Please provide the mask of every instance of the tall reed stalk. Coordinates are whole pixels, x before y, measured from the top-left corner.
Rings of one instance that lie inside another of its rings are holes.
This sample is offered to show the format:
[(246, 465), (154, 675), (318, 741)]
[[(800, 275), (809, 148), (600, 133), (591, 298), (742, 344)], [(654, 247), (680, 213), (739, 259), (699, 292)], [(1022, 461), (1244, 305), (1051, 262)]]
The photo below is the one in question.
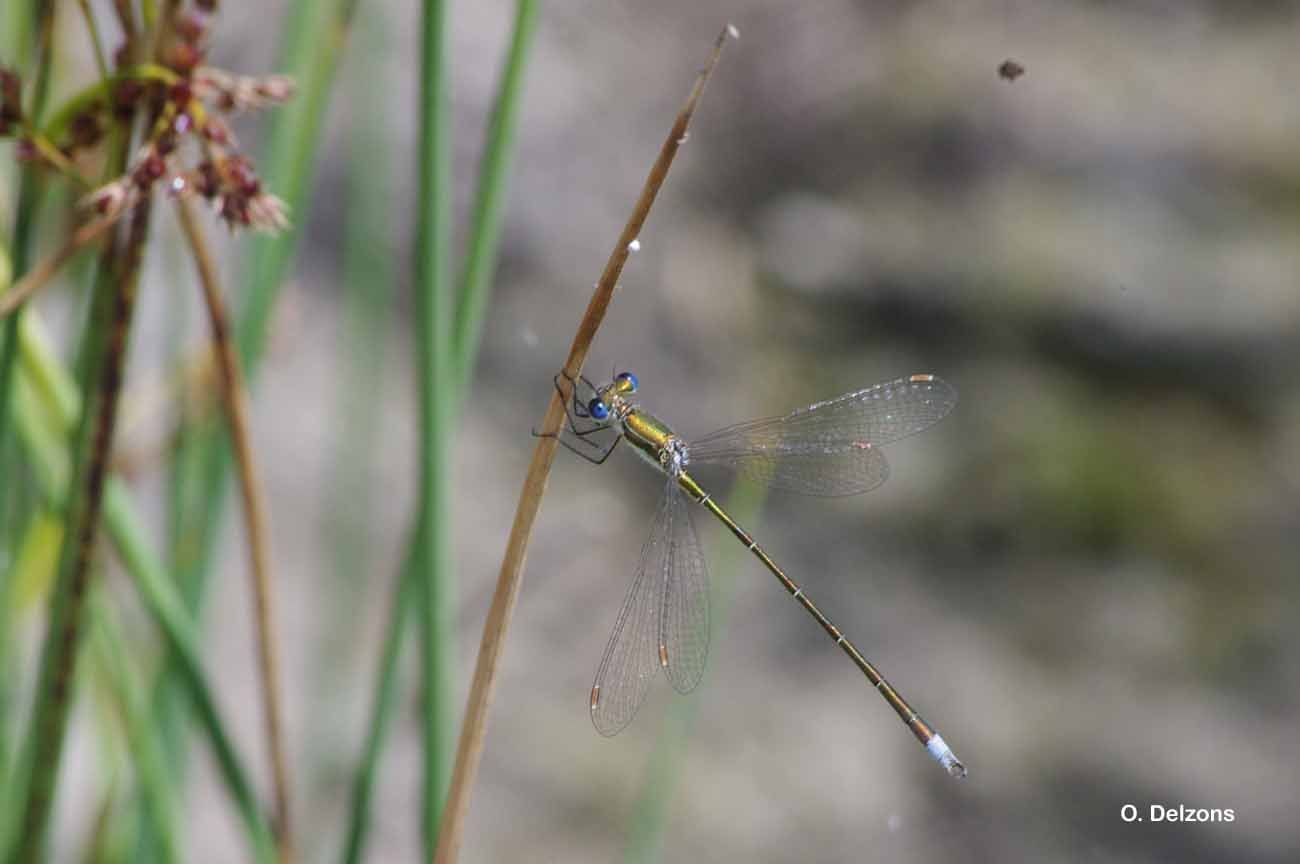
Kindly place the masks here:
[[(519, 589), (528, 544), (558, 444), (558, 436), (564, 420), (567, 394), (557, 391), (552, 395), (540, 429), (538, 441), (525, 478), (498, 581), (485, 624), (461, 732), (447, 805), (434, 859), (439, 864), (450, 864), (458, 858), (464, 822), (483, 746), (488, 709), (506, 635)], [(737, 35), (729, 24), (717, 38), (711, 57), (699, 75), (661, 148), (630, 216), (614, 246), (580, 323), (562, 368), (564, 378), (575, 381), (612, 299), (618, 279), (682, 142), (686, 140), (689, 124), (729, 35)]]
[(95, 309), (87, 332), (88, 358), (82, 418), (76, 438), (74, 467), (65, 519), (65, 528), (30, 728), (30, 747), (19, 827), (9, 859), (17, 864), (42, 859), (49, 816), (62, 755), (81, 632), (84, 602), (88, 587), (122, 385), (129, 333), (134, 312), (140, 265), (152, 210), (146, 200), (135, 207), (121, 237), (108, 246), (102, 258), (95, 293)]

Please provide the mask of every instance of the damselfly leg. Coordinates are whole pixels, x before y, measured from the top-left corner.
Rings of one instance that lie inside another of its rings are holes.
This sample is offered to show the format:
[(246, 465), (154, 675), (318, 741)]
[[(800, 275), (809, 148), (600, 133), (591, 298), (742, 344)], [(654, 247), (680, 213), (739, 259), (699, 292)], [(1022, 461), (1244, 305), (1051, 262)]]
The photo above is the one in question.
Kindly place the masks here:
[[(556, 434), (539, 433), (535, 428), (532, 432), (533, 437), (554, 437), (564, 447), (587, 461), (597, 465), (603, 464), (622, 440), (618, 430), (609, 424), (598, 422), (591, 418), (590, 412), (583, 403), (578, 386), (579, 382), (586, 386), (594, 398), (597, 388), (584, 376), (580, 375), (575, 379), (562, 370), (553, 377), (553, 384), (565, 408), (567, 428)], [(603, 432), (614, 433), (613, 440), (594, 440), (590, 437)], [(578, 427), (578, 420), (585, 420), (589, 424), (583, 428)], [(575, 446), (575, 442), (589, 448), (585, 451)], [(568, 383), (568, 393), (561, 383), (562, 379)], [(566, 433), (574, 436), (572, 441), (566, 438)]]

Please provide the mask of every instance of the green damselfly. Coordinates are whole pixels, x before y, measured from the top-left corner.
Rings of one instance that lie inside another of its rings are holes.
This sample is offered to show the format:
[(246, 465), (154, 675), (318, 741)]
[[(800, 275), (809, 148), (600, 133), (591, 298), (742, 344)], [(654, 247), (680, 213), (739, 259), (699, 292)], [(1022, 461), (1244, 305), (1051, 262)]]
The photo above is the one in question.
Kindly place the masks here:
[(720, 464), (771, 487), (815, 496), (841, 496), (865, 493), (886, 481), (890, 469), (879, 447), (918, 433), (942, 419), (956, 403), (956, 391), (935, 375), (918, 374), (862, 389), (779, 416), (730, 426), (688, 443), (631, 399), (638, 389), (637, 377), (625, 371), (600, 388), (581, 376), (576, 382), (557, 374), (555, 384), (565, 402), (572, 441), (560, 439), (567, 448), (596, 464), (603, 463), (624, 439), (667, 480), (629, 592), (622, 606), (592, 687), (590, 705), (593, 724), (602, 735), (613, 736), (631, 722), (659, 668), (663, 669), (675, 691), (691, 692), (702, 678), (709, 642), (707, 569), (688, 508), (688, 497), (708, 509), (748, 548), (848, 656), (938, 763), (954, 776), (963, 777), (967, 771), (948, 746), (808, 596), (693, 478), (689, 466)]

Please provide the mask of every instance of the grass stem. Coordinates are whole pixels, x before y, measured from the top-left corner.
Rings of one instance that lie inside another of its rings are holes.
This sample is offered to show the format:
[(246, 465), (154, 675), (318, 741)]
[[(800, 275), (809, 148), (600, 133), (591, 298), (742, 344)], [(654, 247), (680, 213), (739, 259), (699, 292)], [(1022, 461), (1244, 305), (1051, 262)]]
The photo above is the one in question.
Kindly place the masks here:
[(87, 593), (123, 379), (129, 331), (133, 317), (141, 258), (148, 230), (151, 207), (146, 199), (133, 210), (120, 248), (110, 244), (102, 260), (96, 300), (97, 313), (89, 335), (100, 344), (90, 352), (90, 396), (84, 403), (64, 536), (30, 728), (30, 771), (22, 805), (21, 827), (10, 860), (23, 864), (41, 859), (61, 759), (79, 646), (84, 603)]
[(420, 407), (419, 452), (420, 475), (418, 515), (413, 534), (413, 559), (420, 583), (423, 685), (425, 702), (424, 727), (424, 783), (422, 817), (425, 857), (430, 858), (436, 843), (450, 769), (454, 651), (452, 572), (450, 549), (451, 497), (451, 445), (453, 434), (455, 386), (452, 338), (452, 288), (450, 280), (451, 146), (449, 83), (450, 66), (447, 61), (448, 5), (444, 0), (425, 0), (423, 6), (420, 114), (417, 173), (419, 182), (414, 271)]
[(462, 391), (468, 387), (479, 344), (498, 252), (506, 193), (506, 184), (515, 143), (517, 122), (523, 86), (523, 75), (537, 22), (538, 0), (519, 0), (507, 59), (486, 135), (470, 226), (470, 239), (459, 287), (455, 339), (457, 378)]

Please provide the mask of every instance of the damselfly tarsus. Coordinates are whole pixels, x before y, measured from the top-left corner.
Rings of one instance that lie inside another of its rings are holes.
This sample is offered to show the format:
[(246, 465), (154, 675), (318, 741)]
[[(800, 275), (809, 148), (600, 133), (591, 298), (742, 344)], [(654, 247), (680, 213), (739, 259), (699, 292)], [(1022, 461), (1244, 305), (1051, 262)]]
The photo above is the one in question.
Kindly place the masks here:
[(916, 374), (808, 406), (785, 415), (730, 426), (689, 443), (631, 399), (639, 384), (631, 372), (622, 372), (600, 388), (583, 377), (575, 382), (557, 374), (555, 384), (566, 404), (571, 441), (560, 438), (567, 448), (596, 464), (604, 462), (623, 440), (667, 479), (630, 591), (622, 606), (591, 690), (591, 715), (598, 732), (610, 736), (626, 727), (639, 707), (657, 670), (662, 668), (675, 690), (684, 694), (694, 689), (702, 677), (709, 641), (707, 570), (687, 504), (688, 497), (704, 506), (746, 546), (848, 656), (933, 757), (953, 776), (964, 777), (967, 771), (948, 746), (808, 596), (693, 478), (690, 465), (722, 464), (771, 487), (817, 496), (841, 496), (865, 493), (884, 482), (890, 469), (879, 447), (920, 432), (943, 418), (957, 401), (954, 389), (934, 375)]

